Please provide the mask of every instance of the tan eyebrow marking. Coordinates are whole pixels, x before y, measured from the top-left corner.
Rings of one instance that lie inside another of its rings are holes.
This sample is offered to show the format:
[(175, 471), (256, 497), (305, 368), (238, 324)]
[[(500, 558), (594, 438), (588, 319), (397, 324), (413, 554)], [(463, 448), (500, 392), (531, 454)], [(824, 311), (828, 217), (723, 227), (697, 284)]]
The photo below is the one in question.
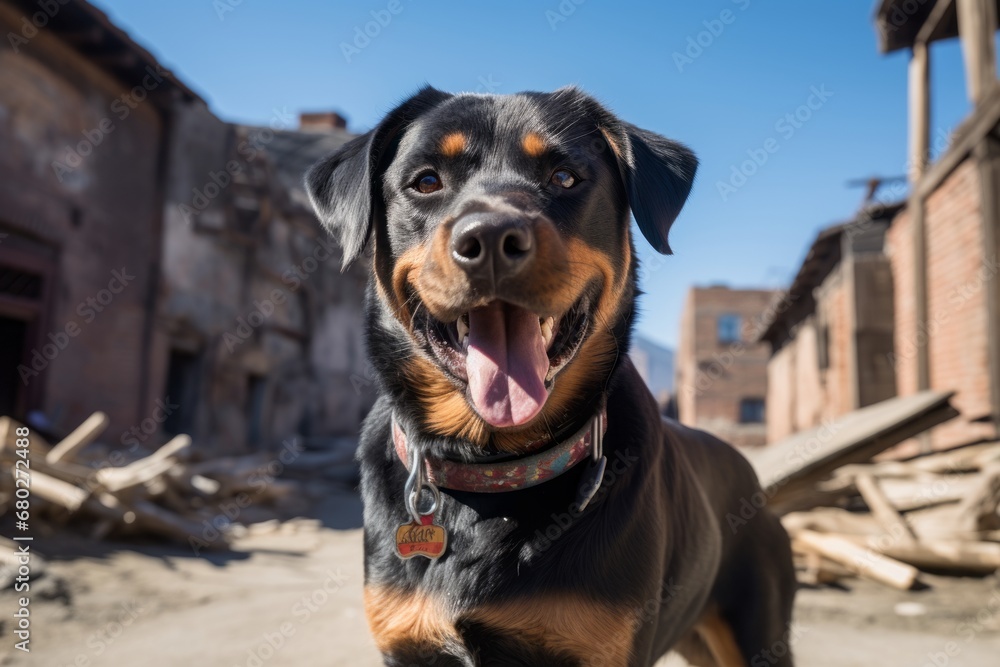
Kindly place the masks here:
[(440, 143), (440, 150), (443, 155), (447, 157), (455, 157), (464, 151), (466, 147), (466, 138), (464, 134), (460, 132), (453, 132), (443, 137)]
[(538, 157), (546, 150), (546, 144), (543, 138), (535, 132), (529, 132), (524, 137), (522, 141), (522, 149), (529, 157)]

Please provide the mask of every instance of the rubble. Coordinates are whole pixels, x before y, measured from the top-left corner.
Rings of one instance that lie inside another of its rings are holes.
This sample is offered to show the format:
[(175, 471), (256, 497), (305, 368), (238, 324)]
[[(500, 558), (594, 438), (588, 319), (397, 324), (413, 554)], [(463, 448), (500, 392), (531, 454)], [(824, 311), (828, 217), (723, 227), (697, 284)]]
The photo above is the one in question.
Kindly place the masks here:
[[(42, 535), (60, 526), (72, 525), (76, 529), (84, 528), (94, 540), (109, 537), (154, 537), (188, 545), (196, 550), (229, 548), (240, 537), (281, 529), (278, 516), (298, 501), (297, 483), (279, 478), (285, 467), (280, 456), (264, 453), (197, 460), (189, 435), (178, 435), (148, 454), (128, 461), (119, 449), (110, 456), (98, 440), (109, 423), (105, 413), (96, 412), (54, 446), (33, 432), (26, 461), (30, 475), (30, 525)], [(0, 417), (0, 516), (14, 508), (17, 451), (13, 444), (19, 423), (9, 417)], [(317, 456), (293, 448), (289, 461)]]
[(925, 586), (921, 573), (987, 575), (1000, 568), (1000, 441), (977, 442), (900, 460), (887, 450), (958, 415), (950, 401), (955, 393), (928, 391), (888, 400), (850, 413), (810, 430), (801, 432), (748, 455), (763, 486), (764, 499), (751, 499), (757, 507), (765, 502), (780, 518), (790, 536), (800, 582), (807, 585), (835, 584), (848, 577), (861, 576), (904, 591)]

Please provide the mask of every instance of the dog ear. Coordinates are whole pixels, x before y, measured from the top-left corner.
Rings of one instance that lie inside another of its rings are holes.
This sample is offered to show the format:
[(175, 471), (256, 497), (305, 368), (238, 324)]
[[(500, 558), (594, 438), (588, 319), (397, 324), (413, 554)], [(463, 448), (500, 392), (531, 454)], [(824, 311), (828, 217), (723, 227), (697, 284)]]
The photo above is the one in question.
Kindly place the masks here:
[(349, 266), (363, 251), (371, 234), (375, 197), (381, 197), (381, 176), (390, 160), (398, 139), (409, 124), (451, 95), (426, 86), (387, 114), (375, 129), (352, 140), (310, 168), (305, 177), (305, 187), (316, 214), (325, 227), (330, 230), (343, 250), (343, 268)]
[(621, 126), (628, 144), (619, 152), (629, 203), (640, 230), (648, 242), (661, 254), (672, 254), (668, 242), (668, 232), (683, 206), (691, 190), (698, 164), (697, 158), (690, 149), (679, 143), (624, 122)]

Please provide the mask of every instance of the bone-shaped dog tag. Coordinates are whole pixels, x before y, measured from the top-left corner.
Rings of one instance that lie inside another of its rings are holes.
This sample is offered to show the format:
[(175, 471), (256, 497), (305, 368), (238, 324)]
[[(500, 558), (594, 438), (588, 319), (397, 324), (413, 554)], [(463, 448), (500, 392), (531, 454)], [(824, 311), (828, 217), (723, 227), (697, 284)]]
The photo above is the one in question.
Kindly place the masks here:
[(445, 551), (447, 544), (447, 533), (444, 527), (434, 523), (434, 514), (428, 514), (420, 517), (420, 522), (413, 521), (402, 524), (397, 528), (395, 540), (397, 553), (401, 559), (407, 559), (417, 556), (422, 556), (432, 560), (438, 559)]

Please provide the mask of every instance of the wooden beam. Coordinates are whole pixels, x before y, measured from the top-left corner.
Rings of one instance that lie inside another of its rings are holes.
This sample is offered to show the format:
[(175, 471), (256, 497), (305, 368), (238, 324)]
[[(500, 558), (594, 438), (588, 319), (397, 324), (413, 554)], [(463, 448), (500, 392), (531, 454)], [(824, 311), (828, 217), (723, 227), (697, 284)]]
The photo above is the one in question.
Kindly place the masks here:
[(947, 12), (950, 10), (955, 0), (938, 0), (927, 17), (916, 36), (915, 43), (922, 43), (927, 45), (934, 41), (934, 36)]
[(995, 437), (1000, 438), (1000, 272), (992, 268), (1000, 259), (1000, 204), (997, 189), (1000, 184), (1000, 142), (991, 132), (975, 147), (974, 154), (978, 163), (981, 202), (983, 247), (981, 274), (986, 276), (986, 288), (984, 292), (987, 321), (987, 373), (989, 380), (991, 410)]
[[(929, 163), (930, 123), (930, 56), (927, 42), (919, 42), (914, 45), (909, 66), (909, 111), (910, 149), (908, 174), (912, 185), (908, 207), (911, 225), (911, 244), (913, 255), (913, 273), (911, 277), (914, 287), (914, 328), (909, 332), (916, 349), (917, 390), (921, 392), (930, 388), (928, 326), (927, 264), (925, 218), (925, 200), (916, 185), (920, 183)], [(928, 451), (931, 446), (929, 434), (921, 433), (919, 439), (921, 450)]]
[(63, 461), (72, 461), (76, 454), (102, 434), (109, 424), (109, 417), (104, 413), (99, 411), (94, 413), (59, 443), (53, 447), (46, 457), (46, 463), (53, 464)]
[(973, 104), (978, 103), (987, 91), (995, 85), (997, 75), (995, 59), (994, 36), (997, 26), (996, 6), (994, 0), (958, 0), (958, 18), (960, 38), (965, 65), (968, 95)]
[(814, 531), (804, 530), (793, 535), (793, 549), (805, 553), (812, 552), (817, 553), (839, 564), (860, 575), (901, 590), (907, 590), (913, 587), (918, 578), (918, 571), (912, 566), (882, 555), (873, 549), (859, 546), (849, 540), (839, 536), (822, 534)]
[(953, 133), (951, 144), (945, 153), (930, 166), (916, 189), (922, 197), (929, 197), (957, 168), (975, 148), (1000, 122), (1000, 90), (994, 89), (972, 112)]
[(930, 125), (930, 59), (929, 48), (926, 42), (919, 42), (914, 45), (909, 65), (909, 84), (908, 88), (909, 106), (909, 175), (911, 183), (917, 183), (926, 171), (929, 159)]
[(858, 490), (868, 506), (872, 514), (883, 528), (887, 534), (907, 543), (916, 543), (916, 535), (910, 526), (886, 497), (875, 478), (866, 474), (856, 476), (855, 482)]

